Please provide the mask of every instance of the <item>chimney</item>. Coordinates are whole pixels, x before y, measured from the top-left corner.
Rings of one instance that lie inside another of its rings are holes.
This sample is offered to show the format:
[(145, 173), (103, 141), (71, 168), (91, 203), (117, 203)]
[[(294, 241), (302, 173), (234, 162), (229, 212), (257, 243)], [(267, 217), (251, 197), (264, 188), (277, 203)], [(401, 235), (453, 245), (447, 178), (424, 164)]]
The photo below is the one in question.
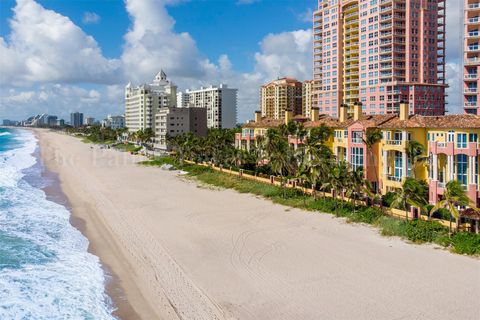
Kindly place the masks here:
[(255, 123), (256, 123), (260, 122), (262, 118), (261, 113), (261, 111), (255, 111)]
[(318, 121), (319, 119), (319, 108), (317, 107), (312, 107), (311, 110), (311, 121)]
[(400, 102), (399, 115), (399, 119), (403, 121), (406, 120), (408, 120), (409, 116), (409, 104), (406, 102), (402, 101)]
[(354, 121), (356, 121), (360, 119), (362, 115), (363, 110), (362, 109), (362, 103), (360, 102), (355, 102), (354, 105), (354, 111), (353, 113)]
[(285, 109), (285, 124), (287, 124), (291, 121), (293, 120), (293, 113), (292, 111), (287, 109), (286, 111)]
[(339, 114), (339, 120), (341, 123), (345, 122), (348, 118), (348, 105), (344, 104), (342, 104), (340, 105)]

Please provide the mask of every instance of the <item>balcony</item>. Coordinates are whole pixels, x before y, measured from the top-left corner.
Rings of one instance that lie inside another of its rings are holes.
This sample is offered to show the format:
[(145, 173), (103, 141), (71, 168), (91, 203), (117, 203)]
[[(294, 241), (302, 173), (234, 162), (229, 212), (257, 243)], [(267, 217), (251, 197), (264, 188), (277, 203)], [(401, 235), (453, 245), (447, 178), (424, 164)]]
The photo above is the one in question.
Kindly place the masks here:
[(468, 24), (476, 24), (480, 22), (480, 18), (479, 17), (475, 17), (473, 18), (469, 18), (467, 21)]
[(476, 88), (465, 88), (464, 90), (464, 94), (467, 95), (476, 94), (478, 93), (478, 89)]
[(402, 178), (398, 176), (391, 175), (387, 175), (387, 179), (388, 181), (401, 182), (402, 180)]
[(402, 140), (387, 140), (386, 143), (387, 145), (391, 145), (398, 146), (402, 144)]
[(474, 38), (479, 37), (480, 34), (479, 31), (470, 31), (469, 33), (468, 31), (467, 38)]
[(478, 78), (478, 74), (474, 73), (476, 74), (471, 73), (473, 74), (466, 74), (464, 75), (464, 79), (468, 81), (469, 80), (477, 80)]
[(480, 58), (476, 57), (471, 57), (473, 58), (468, 58), (465, 60), (465, 64), (468, 65), (475, 65), (480, 64)]
[(470, 3), (472, 4), (468, 4), (467, 7), (468, 10), (473, 10), (480, 9), (480, 3)]
[(466, 51), (471, 52), (473, 52), (480, 51), (480, 46), (478, 45), (470, 45), (468, 46)]

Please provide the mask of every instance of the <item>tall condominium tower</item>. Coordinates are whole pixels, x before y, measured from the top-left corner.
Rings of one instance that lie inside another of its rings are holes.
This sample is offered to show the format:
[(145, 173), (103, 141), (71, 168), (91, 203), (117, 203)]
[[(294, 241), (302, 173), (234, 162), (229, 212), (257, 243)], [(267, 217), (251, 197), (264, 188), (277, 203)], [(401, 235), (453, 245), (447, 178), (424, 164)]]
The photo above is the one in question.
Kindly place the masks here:
[(130, 82), (125, 88), (125, 124), (129, 131), (132, 132), (149, 128), (153, 130), (155, 122), (155, 114), (159, 108), (166, 107), (176, 107), (176, 95), (177, 87), (167, 79), (167, 75), (161, 70), (156, 76), (152, 84), (144, 84), (137, 87), (133, 87)]
[(409, 103), (410, 113), (426, 115), (442, 115), (445, 111), (445, 0), (318, 0), (318, 8), (313, 15), (314, 59), (313, 71), (320, 112), (337, 117), (340, 105), (345, 104), (351, 105), (357, 101), (362, 102), (364, 114), (385, 114), (398, 112), (400, 100)]
[(218, 86), (201, 87), (200, 89), (186, 90), (185, 96), (181, 98), (177, 95), (177, 101), (183, 103), (178, 107), (183, 107), (187, 106), (192, 107), (205, 108), (207, 113), (207, 127), (221, 129), (234, 128), (237, 123), (237, 97), (238, 89), (228, 88), (227, 84), (221, 84)]
[(475, 114), (480, 115), (480, 103), (478, 87), (480, 62), (480, 47), (479, 43), (480, 39), (480, 0), (465, 0), (465, 16), (464, 57), (464, 107), (465, 113)]
[(302, 82), (292, 78), (281, 78), (264, 85), (261, 88), (261, 116), (274, 119), (284, 119), (286, 110), (292, 111), (294, 115), (302, 115), (302, 102), (303, 86)]

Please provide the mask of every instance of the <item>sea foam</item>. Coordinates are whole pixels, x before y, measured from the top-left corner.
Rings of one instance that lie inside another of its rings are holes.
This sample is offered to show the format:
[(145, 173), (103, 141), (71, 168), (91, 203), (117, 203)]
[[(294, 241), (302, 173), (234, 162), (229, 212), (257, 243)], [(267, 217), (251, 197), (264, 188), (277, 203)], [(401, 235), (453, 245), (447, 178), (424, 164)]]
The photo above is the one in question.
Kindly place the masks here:
[(36, 149), (37, 143), (31, 132), (15, 130), (12, 135), (15, 147), (0, 153), (0, 319), (36, 319), (40, 320), (81, 319), (115, 319), (112, 315), (113, 309), (109, 298), (105, 293), (106, 278), (98, 258), (88, 252), (88, 240), (69, 223), (70, 212), (63, 206), (47, 199), (45, 193), (25, 180), (25, 174), (40, 174), (39, 169), (35, 169), (36, 159), (33, 155)]

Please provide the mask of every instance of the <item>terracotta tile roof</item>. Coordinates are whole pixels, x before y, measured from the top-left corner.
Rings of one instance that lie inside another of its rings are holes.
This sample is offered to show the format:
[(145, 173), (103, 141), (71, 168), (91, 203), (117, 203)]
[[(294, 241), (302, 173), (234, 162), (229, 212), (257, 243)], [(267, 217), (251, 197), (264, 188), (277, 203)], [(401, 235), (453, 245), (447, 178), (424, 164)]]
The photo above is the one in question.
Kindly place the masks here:
[(319, 116), (319, 120), (315, 121), (308, 121), (304, 124), (305, 128), (307, 128), (320, 127), (322, 124), (329, 127), (337, 127), (341, 124), (340, 123), (338, 120), (327, 115), (323, 115), (323, 114)]
[[(363, 115), (359, 120), (355, 121), (351, 117), (341, 124), (338, 119), (325, 115), (320, 115), (319, 121), (311, 121), (302, 116), (294, 116), (294, 121), (304, 122), (306, 128), (318, 127), (323, 124), (333, 128), (347, 128), (355, 123), (360, 123), (363, 127), (368, 128), (376, 127), (386, 129), (419, 128), (450, 128), (454, 129), (471, 128), (480, 129), (480, 115), (472, 115), (466, 114), (439, 116), (426, 116), (416, 115), (410, 116), (408, 120), (400, 120), (398, 115), (388, 114), (390, 115)], [(242, 126), (245, 128), (274, 128), (279, 126), (285, 122), (281, 119), (273, 119), (263, 118), (259, 123), (251, 122)]]
[(284, 123), (284, 120), (280, 119), (263, 118), (258, 122), (251, 122), (247, 123), (242, 126), (244, 128), (274, 128), (279, 126)]
[(396, 129), (409, 128), (450, 128), (454, 129), (469, 128), (480, 128), (480, 116), (476, 115), (462, 114), (457, 115), (433, 116), (426, 116), (416, 115), (410, 116), (408, 120), (401, 120), (397, 117), (396, 117), (378, 127), (382, 128), (392, 128)]

